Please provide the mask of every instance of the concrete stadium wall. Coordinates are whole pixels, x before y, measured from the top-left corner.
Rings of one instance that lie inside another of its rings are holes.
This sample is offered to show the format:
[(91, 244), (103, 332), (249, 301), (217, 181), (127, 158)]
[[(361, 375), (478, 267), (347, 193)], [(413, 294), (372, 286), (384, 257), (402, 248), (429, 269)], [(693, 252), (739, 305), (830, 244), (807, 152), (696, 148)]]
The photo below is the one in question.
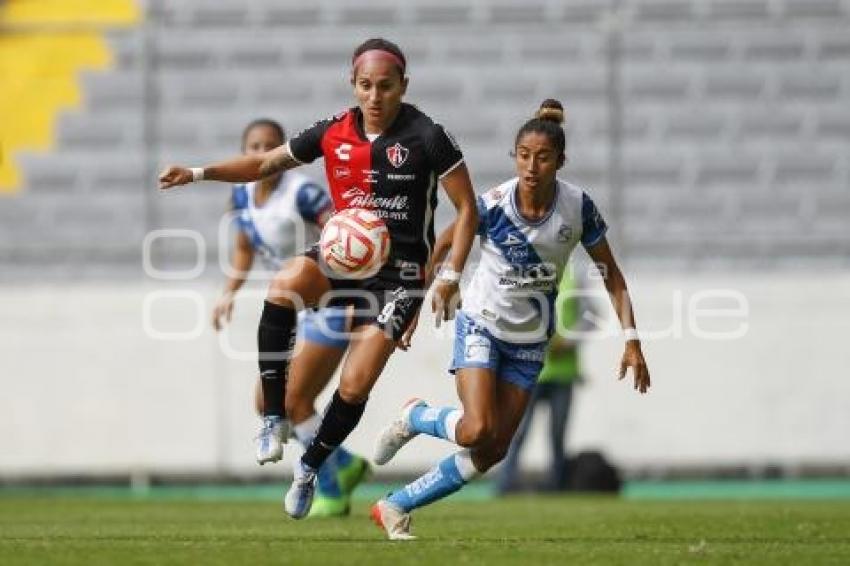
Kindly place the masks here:
[[(0, 477), (125, 474), (186, 474), (287, 475), (289, 467), (258, 468), (252, 461), (252, 438), (258, 425), (250, 404), (256, 368), (251, 351), (263, 285), (239, 297), (231, 330), (221, 336), (243, 359), (228, 357), (206, 321), (219, 283), (208, 279), (198, 283), (113, 283), (4, 285), (0, 295)], [(634, 271), (630, 275), (641, 329), (659, 335), (644, 345), (653, 376), (653, 391), (644, 398), (613, 378), (622, 342), (612, 337), (587, 341), (584, 360), (586, 383), (580, 387), (568, 440), (572, 448), (599, 447), (629, 470), (674, 466), (847, 464), (850, 460), (850, 384), (845, 377), (850, 358), (845, 339), (850, 335), (850, 273), (781, 274), (746, 272), (696, 275)], [(396, 354), (376, 387), (362, 423), (348, 444), (367, 455), (375, 434), (409, 396), (420, 395), (439, 403), (455, 403), (454, 385), (445, 372), (450, 353), (452, 325), (437, 334), (429, 315), (424, 318), (412, 352)], [(452, 448), (433, 439), (420, 439), (415, 450), (405, 450), (387, 469), (401, 474), (421, 470)], [(547, 459), (543, 427), (536, 425), (525, 454), (526, 463), (539, 469)], [(732, 332), (745, 329), (744, 337), (725, 341), (700, 337), (700, 332)], [(729, 298), (706, 298), (705, 291), (726, 289), (738, 293), (746, 308)], [(711, 317), (701, 310), (711, 306), (726, 310), (726, 316)], [(180, 335), (183, 339), (151, 338), (151, 331)], [(300, 452), (293, 447), (287, 459)]]

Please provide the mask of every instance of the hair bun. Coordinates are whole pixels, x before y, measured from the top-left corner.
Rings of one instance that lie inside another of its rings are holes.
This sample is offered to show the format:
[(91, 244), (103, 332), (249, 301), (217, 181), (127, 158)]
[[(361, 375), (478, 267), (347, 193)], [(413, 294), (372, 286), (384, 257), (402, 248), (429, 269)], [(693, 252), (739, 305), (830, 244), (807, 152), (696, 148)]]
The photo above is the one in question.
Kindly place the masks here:
[(552, 121), (560, 125), (564, 123), (565, 119), (565, 113), (562, 105), (558, 100), (552, 99), (546, 99), (541, 103), (540, 107), (535, 114), (535, 117), (541, 120), (545, 120)]

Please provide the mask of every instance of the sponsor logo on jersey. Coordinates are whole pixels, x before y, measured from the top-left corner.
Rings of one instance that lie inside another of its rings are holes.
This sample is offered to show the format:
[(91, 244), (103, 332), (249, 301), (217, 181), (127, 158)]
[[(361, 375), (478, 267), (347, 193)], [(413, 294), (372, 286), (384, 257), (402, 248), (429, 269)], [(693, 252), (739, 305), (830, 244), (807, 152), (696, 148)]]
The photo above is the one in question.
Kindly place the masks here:
[(500, 275), (499, 282), (499, 286), (508, 290), (521, 290), (526, 291), (531, 290), (535, 291), (548, 292), (554, 289), (556, 282), (556, 278), (557, 270), (555, 265), (547, 262), (528, 265), (511, 265), (507, 271)]
[(409, 155), (409, 150), (396, 141), (396, 144), (386, 149), (387, 157), (390, 163), (396, 168), (401, 167), (406, 161)]
[(386, 178), (391, 181), (412, 181), (416, 179), (415, 174), (397, 174), (389, 173)]
[(573, 234), (572, 227), (564, 224), (560, 226), (558, 230), (557, 237), (557, 241), (561, 243), (567, 242), (571, 239)]
[(356, 208), (365, 208), (372, 209), (375, 214), (382, 218), (394, 220), (408, 220), (409, 197), (406, 195), (397, 195), (390, 197), (377, 196), (358, 187), (351, 187), (342, 193), (342, 198), (345, 199), (349, 207)]
[(338, 158), (342, 161), (350, 161), (350, 152), (352, 149), (352, 145), (347, 143), (343, 143), (338, 146), (334, 151)]
[(364, 169), (362, 172), (364, 176), (364, 182), (368, 184), (375, 184), (378, 182), (378, 178), (379, 172), (376, 170), (371, 170)]
[(351, 175), (351, 170), (345, 167), (335, 167), (333, 173), (335, 179), (348, 179)]
[(503, 254), (509, 262), (522, 262), (528, 259), (530, 254), (527, 246), (512, 246), (514, 247), (509, 247), (504, 250)]
[(521, 238), (510, 232), (502, 243), (503, 245), (510, 246), (523, 245), (525, 242)]

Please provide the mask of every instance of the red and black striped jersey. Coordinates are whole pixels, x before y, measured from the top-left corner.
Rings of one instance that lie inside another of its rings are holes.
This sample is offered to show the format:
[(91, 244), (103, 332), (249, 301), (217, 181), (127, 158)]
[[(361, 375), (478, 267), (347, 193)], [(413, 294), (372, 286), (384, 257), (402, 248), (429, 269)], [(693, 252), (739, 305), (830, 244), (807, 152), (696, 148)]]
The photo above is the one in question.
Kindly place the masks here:
[(434, 241), (434, 211), (437, 204), (437, 181), (463, 163), (463, 156), (455, 140), (438, 124), (411, 104), (402, 104), (399, 114), (387, 130), (370, 143), (363, 128), (362, 114), (359, 108), (351, 108), (329, 119), (320, 121), (291, 138), (288, 143), (291, 156), (304, 164), (324, 156), (329, 188), (335, 209), (370, 208), (387, 223), (391, 238), (391, 261), (410, 262), (424, 265), (430, 257)]

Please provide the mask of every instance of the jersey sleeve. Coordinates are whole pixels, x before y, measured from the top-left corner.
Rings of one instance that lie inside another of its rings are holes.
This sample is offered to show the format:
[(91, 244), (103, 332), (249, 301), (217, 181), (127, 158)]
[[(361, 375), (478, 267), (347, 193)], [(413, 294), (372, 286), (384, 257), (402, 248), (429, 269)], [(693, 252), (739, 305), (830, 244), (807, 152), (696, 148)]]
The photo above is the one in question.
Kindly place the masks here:
[(322, 147), (321, 143), (325, 133), (334, 122), (334, 119), (326, 119), (316, 122), (311, 126), (299, 132), (287, 142), (290, 154), (301, 163), (311, 163), (323, 155)]
[(605, 235), (608, 228), (606, 223), (602, 217), (595, 204), (587, 194), (583, 192), (582, 197), (582, 209), (581, 213), (582, 219), (582, 231), (581, 242), (586, 249), (595, 245), (601, 241)]
[(440, 178), (448, 174), (463, 162), (464, 158), (459, 146), (454, 137), (450, 134), (439, 124), (434, 124), (425, 142), (425, 148), (430, 161), (434, 170)]
[(323, 224), (323, 220), (332, 208), (332, 202), (326, 190), (314, 183), (310, 182), (304, 184), (300, 187), (296, 196), (296, 207), (303, 220), (317, 224)]

